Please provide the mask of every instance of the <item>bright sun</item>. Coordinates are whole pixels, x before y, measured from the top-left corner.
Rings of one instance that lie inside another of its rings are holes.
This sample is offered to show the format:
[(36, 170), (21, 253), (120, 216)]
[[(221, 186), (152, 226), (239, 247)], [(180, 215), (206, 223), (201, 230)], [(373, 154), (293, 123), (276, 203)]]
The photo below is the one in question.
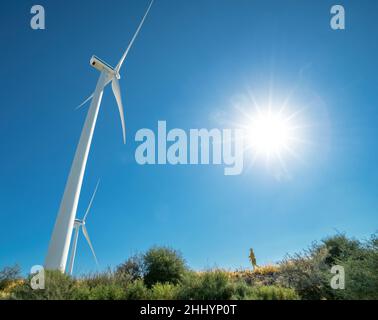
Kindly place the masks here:
[(310, 129), (311, 125), (306, 114), (308, 107), (304, 106), (295, 99), (293, 91), (290, 91), (287, 96), (281, 95), (275, 97), (270, 87), (268, 99), (263, 99), (265, 103), (259, 103), (258, 97), (250, 90), (245, 94), (238, 95), (233, 102), (233, 106), (237, 113), (233, 122), (243, 133), (244, 154), (248, 157), (250, 169), (256, 165), (263, 164), (267, 170), (279, 179), (286, 177), (291, 177), (290, 171), (298, 164), (304, 163), (307, 151), (307, 147), (312, 143), (309, 139)]
[(275, 156), (279, 156), (284, 152), (290, 150), (293, 139), (294, 128), (290, 122), (290, 118), (286, 118), (279, 113), (274, 113), (270, 111), (265, 112), (259, 112), (256, 116), (251, 118), (251, 121), (247, 128), (247, 145), (255, 152), (268, 158)]

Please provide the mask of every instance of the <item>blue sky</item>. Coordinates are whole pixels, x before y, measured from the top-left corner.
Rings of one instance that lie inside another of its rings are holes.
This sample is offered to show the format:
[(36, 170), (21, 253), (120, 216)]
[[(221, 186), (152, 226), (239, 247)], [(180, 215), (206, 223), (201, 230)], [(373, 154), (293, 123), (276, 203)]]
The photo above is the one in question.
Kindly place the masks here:
[[(119, 264), (132, 254), (155, 245), (168, 245), (180, 250), (191, 267), (198, 269), (217, 266), (229, 268), (249, 266), (248, 249), (254, 247), (259, 264), (274, 262), (338, 230), (363, 239), (377, 230), (378, 183), (377, 100), (378, 66), (376, 59), (378, 48), (377, 18), (378, 4), (375, 0), (339, 1), (346, 9), (346, 31), (334, 31), (329, 27), (330, 9), (335, 1), (253, 0), (157, 0), (122, 70), (121, 88), (126, 114), (128, 142), (124, 147), (116, 104), (109, 87), (105, 92), (89, 158), (77, 216), (82, 216), (98, 178), (102, 180), (87, 225), (102, 268)], [(0, 29), (2, 72), (0, 83), (0, 178), (0, 267), (18, 262), (26, 273), (34, 265), (43, 263), (68, 173), (87, 109), (75, 111), (75, 107), (93, 90), (99, 73), (88, 65), (92, 53), (114, 65), (122, 55), (149, 1), (39, 1), (46, 9), (46, 30), (33, 31), (29, 26), (33, 1), (8, 1), (2, 4)], [(224, 177), (222, 166), (139, 166), (134, 159), (136, 131), (141, 128), (157, 129), (157, 120), (166, 120), (169, 128), (199, 128), (232, 127), (226, 120), (242, 118), (233, 105), (235, 98), (252, 90), (262, 106), (267, 104), (269, 94), (278, 105), (293, 91), (290, 103), (295, 108), (304, 108), (303, 119), (309, 125), (306, 138), (310, 142), (298, 152), (300, 160), (286, 157), (291, 178), (279, 179), (259, 161), (247, 169), (240, 176)], [(96, 270), (89, 248), (80, 237), (75, 270), (80, 273)]]

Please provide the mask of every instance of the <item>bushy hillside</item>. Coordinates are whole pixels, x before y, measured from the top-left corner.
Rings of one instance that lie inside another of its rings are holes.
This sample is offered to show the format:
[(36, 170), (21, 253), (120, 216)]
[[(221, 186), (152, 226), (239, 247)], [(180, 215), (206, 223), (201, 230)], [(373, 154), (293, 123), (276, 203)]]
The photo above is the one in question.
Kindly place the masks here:
[[(376, 234), (364, 242), (349, 238), (344, 235), (338, 235), (324, 239), (302, 252), (286, 257), (275, 265), (257, 266), (253, 253), (253, 267), (249, 270), (238, 270), (234, 271), (217, 269), (202, 271), (193, 271), (186, 264), (180, 253), (170, 248), (155, 247), (142, 254), (131, 257), (113, 270), (75, 278), (56, 272), (46, 272), (45, 290), (32, 290), (30, 286), (30, 278), (24, 280), (20, 275), (20, 270), (17, 266), (4, 268), (0, 272), (0, 299), (133, 299), (177, 299), (226, 300), (230, 299), (255, 300), (344, 299), (378, 299), (378, 238)], [(332, 277), (331, 268), (335, 265), (343, 266), (345, 273), (345, 290), (332, 289), (330, 283)]]

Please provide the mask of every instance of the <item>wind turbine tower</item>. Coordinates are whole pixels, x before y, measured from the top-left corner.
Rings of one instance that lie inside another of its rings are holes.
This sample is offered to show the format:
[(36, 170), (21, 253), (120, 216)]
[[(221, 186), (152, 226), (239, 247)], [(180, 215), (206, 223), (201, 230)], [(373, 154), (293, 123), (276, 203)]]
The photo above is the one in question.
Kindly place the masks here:
[(81, 105), (91, 100), (91, 102), (82, 131), (71, 168), (68, 178), (51, 238), (45, 262), (45, 268), (49, 270), (59, 270), (65, 273), (68, 254), (81, 190), (86, 165), (101, 102), (104, 88), (111, 82), (112, 89), (116, 99), (121, 119), (123, 134), (123, 141), (126, 142), (124, 115), (119, 84), (120, 75), (119, 72), (150, 10), (154, 0), (152, 0), (147, 10), (126, 50), (115, 68), (93, 55), (90, 61), (91, 66), (101, 72), (94, 93), (86, 100)]

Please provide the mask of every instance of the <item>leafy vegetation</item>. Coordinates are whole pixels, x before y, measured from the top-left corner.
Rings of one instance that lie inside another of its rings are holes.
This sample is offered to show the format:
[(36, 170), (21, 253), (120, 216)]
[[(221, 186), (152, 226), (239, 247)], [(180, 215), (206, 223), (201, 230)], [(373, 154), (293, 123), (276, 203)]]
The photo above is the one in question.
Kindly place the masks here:
[[(341, 233), (313, 244), (306, 250), (286, 257), (276, 265), (257, 266), (255, 256), (250, 257), (254, 269), (232, 271), (217, 269), (198, 272), (189, 269), (178, 251), (164, 247), (155, 247), (142, 254), (132, 256), (113, 270), (109, 269), (105, 272), (74, 278), (56, 271), (45, 271), (45, 290), (32, 290), (30, 286), (31, 275), (23, 279), (18, 265), (0, 270), (0, 299), (51, 300), (118, 300), (127, 299), (134, 300), (157, 299), (244, 300), (352, 299), (378, 299), (378, 238), (376, 234), (366, 241), (352, 240)], [(334, 275), (330, 271), (333, 265), (341, 265), (345, 271), (345, 290), (331, 289), (330, 282)]]
[(143, 257), (144, 283), (149, 287), (150, 287), (157, 283), (165, 283), (178, 284), (187, 269), (184, 261), (180, 253), (172, 249), (168, 248), (151, 248)]
[(6, 267), (1, 270), (0, 271), (0, 291), (2, 291), (6, 289), (10, 284), (16, 280), (21, 277), (20, 274), (20, 267), (17, 265), (10, 267)]
[[(280, 275), (278, 282), (284, 286), (292, 288), (296, 290), (302, 299), (378, 299), (378, 244), (377, 235), (373, 235), (368, 241), (362, 242), (355, 239), (349, 239), (343, 233), (335, 236), (327, 238), (318, 243), (314, 243), (309, 249), (291, 256), (287, 256), (280, 264)], [(333, 265), (339, 265), (343, 267), (345, 271), (345, 290), (333, 290), (330, 285), (331, 278), (335, 275), (330, 272)]]

